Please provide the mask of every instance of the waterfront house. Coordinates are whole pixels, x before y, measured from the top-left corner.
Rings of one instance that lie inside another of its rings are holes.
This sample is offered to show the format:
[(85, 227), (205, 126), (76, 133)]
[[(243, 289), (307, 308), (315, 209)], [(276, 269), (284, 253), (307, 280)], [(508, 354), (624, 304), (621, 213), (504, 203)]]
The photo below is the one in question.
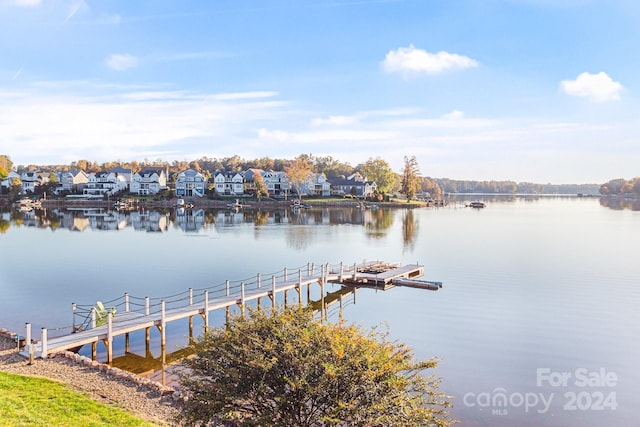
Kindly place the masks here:
[(3, 188), (7, 189), (11, 187), (11, 182), (12, 182), (14, 178), (16, 178), (20, 179), (20, 174), (19, 174), (14, 171), (9, 171), (9, 172), (6, 178), (1, 181), (0, 182), (0, 186)]
[(59, 187), (54, 191), (57, 193), (61, 191), (74, 192), (81, 192), (85, 188), (89, 181), (88, 175), (82, 170), (76, 169), (78, 170), (72, 170), (60, 173), (59, 176)]
[(132, 194), (143, 195), (154, 195), (162, 190), (167, 188), (167, 176), (163, 168), (143, 168), (141, 171), (137, 172), (133, 175), (130, 187), (130, 191)]
[(244, 172), (245, 192), (251, 193), (255, 193), (255, 174), (259, 173), (262, 177), (267, 189), (269, 196), (274, 197), (286, 197), (290, 191), (290, 186), (289, 179), (286, 173), (281, 171), (266, 171), (259, 169), (252, 168)]
[(331, 195), (344, 196), (349, 195), (360, 198), (366, 198), (372, 196), (377, 189), (377, 184), (373, 181), (368, 181), (359, 174), (354, 174), (346, 178), (338, 178), (330, 179), (329, 181), (331, 185)]
[(324, 173), (310, 173), (307, 179), (300, 187), (300, 191), (302, 195), (311, 196), (320, 196), (325, 197), (331, 195), (331, 185), (328, 181)]
[(244, 178), (240, 172), (231, 172), (227, 171), (225, 172), (216, 172), (214, 175), (215, 192), (222, 195), (244, 195)]
[(110, 196), (127, 189), (129, 185), (126, 174), (122, 174), (112, 171), (108, 172), (100, 172), (90, 173), (88, 176), (88, 182), (83, 190), (83, 194), (94, 196)]
[(175, 184), (175, 192), (177, 197), (203, 197), (205, 193), (206, 180), (203, 174), (193, 169), (188, 169), (178, 174)]
[(45, 172), (27, 171), (20, 174), (20, 179), (22, 183), (22, 194), (33, 193), (36, 191), (36, 188), (49, 182), (50, 173)]

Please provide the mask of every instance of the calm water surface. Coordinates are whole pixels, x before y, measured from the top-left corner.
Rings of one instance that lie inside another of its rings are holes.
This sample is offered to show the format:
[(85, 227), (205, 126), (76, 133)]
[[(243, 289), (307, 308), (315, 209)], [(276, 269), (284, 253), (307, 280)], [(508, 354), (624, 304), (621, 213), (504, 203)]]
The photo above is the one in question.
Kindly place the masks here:
[[(640, 212), (618, 206), (607, 207), (594, 198), (519, 198), (485, 199), (488, 207), (478, 211), (455, 203), (447, 207), (404, 210), (311, 209), (297, 214), (287, 211), (254, 213), (207, 211), (189, 218), (173, 211), (104, 216), (95, 212), (58, 212), (2, 213), (0, 241), (0, 326), (23, 332), (25, 322), (53, 328), (71, 325), (71, 302), (90, 304), (124, 295), (161, 297), (255, 275), (313, 263), (350, 263), (376, 259), (426, 265), (425, 278), (445, 282), (438, 293), (398, 287), (388, 291), (359, 290), (355, 303), (345, 307), (344, 317), (365, 327), (386, 324), (392, 336), (412, 346), (418, 358), (441, 357), (436, 373), (443, 378), (442, 389), (455, 397), (453, 415), (465, 426), (634, 426), (634, 408), (640, 401), (640, 374), (636, 366), (639, 357), (640, 317), (638, 313), (640, 265), (637, 261), (637, 243), (640, 239)], [(168, 333), (175, 346), (184, 342), (185, 325), (174, 325)]]

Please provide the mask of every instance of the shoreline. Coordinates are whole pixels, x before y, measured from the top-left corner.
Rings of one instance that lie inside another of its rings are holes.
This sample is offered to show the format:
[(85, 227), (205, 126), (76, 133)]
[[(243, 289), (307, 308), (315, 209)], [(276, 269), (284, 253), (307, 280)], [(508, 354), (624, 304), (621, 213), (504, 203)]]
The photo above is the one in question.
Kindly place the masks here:
[(31, 365), (28, 359), (20, 355), (16, 340), (17, 334), (0, 328), (0, 371), (20, 375), (46, 378), (66, 384), (76, 391), (86, 395), (100, 403), (121, 408), (149, 422), (161, 425), (174, 426), (179, 412), (179, 403), (180, 393), (175, 389), (108, 365), (97, 362), (72, 352), (58, 353), (47, 359), (35, 359)]

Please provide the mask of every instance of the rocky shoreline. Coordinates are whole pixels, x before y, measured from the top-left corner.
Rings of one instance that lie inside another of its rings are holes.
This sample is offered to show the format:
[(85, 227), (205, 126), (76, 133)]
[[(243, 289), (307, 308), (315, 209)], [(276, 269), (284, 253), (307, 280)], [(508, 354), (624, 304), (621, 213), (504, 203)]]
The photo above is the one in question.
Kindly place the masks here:
[(70, 352), (57, 354), (45, 360), (37, 359), (30, 365), (29, 360), (20, 355), (15, 333), (0, 329), (0, 371), (21, 375), (42, 377), (61, 382), (101, 403), (121, 408), (157, 425), (171, 426), (180, 425), (176, 418), (179, 413), (179, 393), (174, 389), (138, 376), (134, 374), (93, 361), (89, 358)]

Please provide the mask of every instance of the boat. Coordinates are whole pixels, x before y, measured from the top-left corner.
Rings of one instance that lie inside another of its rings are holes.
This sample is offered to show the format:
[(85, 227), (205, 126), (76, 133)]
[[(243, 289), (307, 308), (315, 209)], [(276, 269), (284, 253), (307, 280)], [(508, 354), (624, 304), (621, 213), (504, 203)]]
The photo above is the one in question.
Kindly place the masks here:
[(403, 286), (416, 288), (430, 290), (439, 290), (443, 286), (442, 282), (421, 280), (416, 279), (404, 278), (397, 278), (392, 280), (392, 284), (396, 286)]
[(476, 208), (478, 208), (477, 209), (486, 207), (485, 203), (477, 201), (474, 201), (467, 204), (467, 207)]

